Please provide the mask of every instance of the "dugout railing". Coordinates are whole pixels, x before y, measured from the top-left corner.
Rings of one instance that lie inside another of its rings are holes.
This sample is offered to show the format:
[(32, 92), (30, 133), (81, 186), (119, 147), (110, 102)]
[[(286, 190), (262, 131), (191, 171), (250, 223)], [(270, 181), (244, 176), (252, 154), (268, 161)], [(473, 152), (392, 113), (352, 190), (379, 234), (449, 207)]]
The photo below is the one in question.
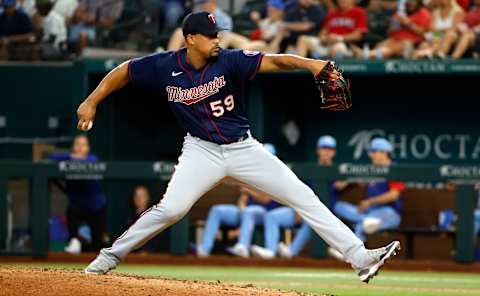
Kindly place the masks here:
[[(7, 182), (12, 179), (19, 178), (25, 178), (30, 180), (31, 188), (30, 212), (32, 245), (31, 252), (19, 254), (14, 250), (8, 252), (2, 251), (2, 255), (19, 255), (46, 256), (49, 249), (49, 219), (50, 199), (48, 182), (52, 179), (64, 178), (69, 179), (80, 179), (121, 180), (147, 179), (168, 181), (174, 169), (174, 164), (170, 162), (114, 162), (80, 163), (62, 162), (57, 164), (10, 161), (0, 161), (0, 249), (5, 251), (7, 232), (7, 214), (8, 210), (7, 197)], [(289, 165), (299, 177), (305, 180), (311, 180), (315, 190), (325, 203), (329, 204), (327, 183), (333, 180), (342, 180), (359, 181), (385, 179), (404, 181), (431, 182), (456, 182), (457, 232), (455, 238), (455, 261), (467, 263), (474, 261), (474, 255), (473, 214), (478, 194), (474, 188), (474, 183), (480, 180), (480, 166), (445, 165), (424, 165), (420, 166), (402, 165), (389, 168), (361, 164), (345, 163), (330, 167), (321, 167), (313, 163), (290, 163)], [(170, 241), (170, 253), (176, 255), (187, 254), (189, 242), (189, 223), (188, 215), (174, 225)], [(312, 242), (312, 250), (311, 254), (315, 257), (324, 257), (326, 253), (325, 245), (316, 235)]]

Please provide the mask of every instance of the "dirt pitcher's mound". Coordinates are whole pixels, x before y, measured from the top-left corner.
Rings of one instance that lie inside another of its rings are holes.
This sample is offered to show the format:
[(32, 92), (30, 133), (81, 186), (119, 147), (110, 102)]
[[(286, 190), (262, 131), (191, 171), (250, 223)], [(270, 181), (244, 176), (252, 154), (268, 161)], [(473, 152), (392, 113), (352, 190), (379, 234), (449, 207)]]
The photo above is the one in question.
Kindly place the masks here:
[(26, 296), (35, 295), (50, 296), (69, 295), (120, 296), (124, 295), (135, 296), (180, 295), (193, 295), (197, 296), (224, 295), (291, 295), (296, 296), (309, 294), (256, 288), (252, 285), (238, 286), (216, 282), (208, 282), (167, 279), (157, 277), (139, 276), (115, 273), (103, 276), (95, 275), (85, 275), (81, 270), (71, 270), (40, 268), (26, 268), (0, 267), (0, 296)]

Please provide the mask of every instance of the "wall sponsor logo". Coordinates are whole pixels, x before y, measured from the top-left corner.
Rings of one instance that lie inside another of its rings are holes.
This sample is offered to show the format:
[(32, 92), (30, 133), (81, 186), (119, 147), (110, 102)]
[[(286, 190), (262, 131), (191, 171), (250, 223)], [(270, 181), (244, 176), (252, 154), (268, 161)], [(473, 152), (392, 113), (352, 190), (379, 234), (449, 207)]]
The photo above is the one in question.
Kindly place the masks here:
[(175, 163), (171, 162), (158, 161), (153, 163), (152, 168), (154, 172), (154, 173), (163, 175), (166, 174), (166, 175), (161, 177), (162, 180), (166, 180), (170, 179), (171, 174), (173, 174), (175, 170)]
[(448, 177), (465, 178), (476, 177), (480, 178), (480, 166), (460, 166), (448, 165), (444, 165), (440, 167), (440, 175), (443, 177)]
[(446, 64), (442, 62), (428, 61), (410, 61), (394, 60), (385, 62), (385, 72), (390, 73), (445, 73), (447, 70)]
[(381, 175), (385, 175), (389, 174), (390, 170), (389, 167), (382, 167), (370, 165), (366, 165), (347, 163), (343, 163), (338, 166), (339, 172), (342, 175), (365, 176), (373, 175), (376, 176)]
[(62, 161), (58, 163), (59, 171), (65, 174), (65, 178), (73, 180), (75, 179), (88, 180), (96, 180), (103, 179), (105, 173), (107, 169), (107, 163), (103, 162), (86, 162), (66, 161)]
[(441, 134), (437, 135), (417, 134), (402, 134), (388, 133), (381, 129), (373, 129), (371, 130), (361, 130), (352, 135), (348, 142), (348, 146), (353, 147), (353, 159), (357, 160), (367, 153), (371, 139), (375, 137), (384, 137), (388, 139), (394, 147), (393, 156), (398, 159), (408, 159), (423, 160), (429, 158), (435, 158), (438, 160), (475, 160), (480, 158), (480, 137), (467, 134)]

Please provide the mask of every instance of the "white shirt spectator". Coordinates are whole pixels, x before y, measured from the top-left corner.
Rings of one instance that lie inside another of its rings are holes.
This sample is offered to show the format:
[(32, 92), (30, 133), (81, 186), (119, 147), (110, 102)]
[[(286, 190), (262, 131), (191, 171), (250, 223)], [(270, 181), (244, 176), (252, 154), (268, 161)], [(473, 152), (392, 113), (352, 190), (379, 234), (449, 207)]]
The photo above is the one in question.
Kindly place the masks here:
[(66, 21), (70, 19), (73, 15), (75, 11), (78, 6), (78, 1), (76, 0), (57, 0), (55, 4), (54, 5), (53, 10), (54, 10), (63, 17)]
[(67, 38), (67, 30), (64, 17), (54, 10), (52, 9), (48, 15), (44, 18), (43, 23), (44, 34), (43, 35), (43, 41), (48, 41), (54, 38), (54, 44), (53, 42), (54, 47), (59, 48), (60, 43), (66, 42)]

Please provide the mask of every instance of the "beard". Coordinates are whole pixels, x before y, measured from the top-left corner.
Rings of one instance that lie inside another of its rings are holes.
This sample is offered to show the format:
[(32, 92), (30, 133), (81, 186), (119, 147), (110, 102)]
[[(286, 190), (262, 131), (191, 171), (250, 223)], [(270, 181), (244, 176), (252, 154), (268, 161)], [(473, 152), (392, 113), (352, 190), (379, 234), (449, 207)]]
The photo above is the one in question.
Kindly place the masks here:
[(217, 60), (221, 49), (218, 49), (218, 50), (215, 48), (210, 51), (209, 56), (207, 59), (209, 62)]

